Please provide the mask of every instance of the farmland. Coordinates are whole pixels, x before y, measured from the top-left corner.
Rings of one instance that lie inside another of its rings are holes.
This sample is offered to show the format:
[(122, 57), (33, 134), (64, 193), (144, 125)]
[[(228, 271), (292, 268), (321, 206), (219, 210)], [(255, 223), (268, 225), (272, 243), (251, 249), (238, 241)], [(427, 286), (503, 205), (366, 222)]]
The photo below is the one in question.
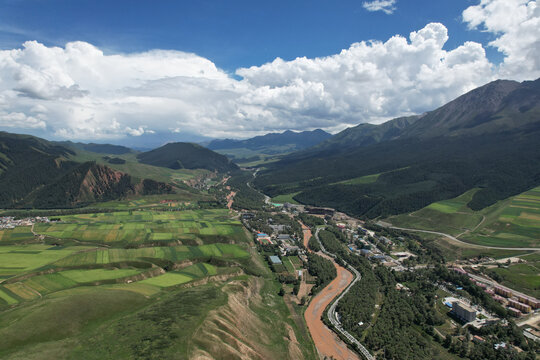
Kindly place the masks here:
[(457, 237), (461, 240), (473, 244), (498, 247), (538, 247), (540, 236), (540, 188), (537, 187), (521, 194), (499, 202), (480, 211), (473, 211), (466, 206), (478, 189), (473, 189), (456, 198), (434, 203), (418, 211), (408, 214), (390, 217), (388, 221), (396, 226), (444, 232)]
[(33, 235), (29, 226), (22, 226), (14, 229), (0, 230), (0, 243), (19, 242), (29, 241), (33, 240)]
[[(233, 264), (249, 261), (249, 254), (246, 250), (247, 238), (241, 225), (237, 220), (231, 219), (228, 210), (215, 209), (211, 210), (167, 211), (126, 211), (69, 215), (63, 217), (57, 222), (34, 224), (34, 231), (43, 237), (35, 237), (29, 227), (2, 230), (0, 242), (0, 307), (17, 304), (73, 288), (88, 286), (119, 286), (123, 289), (150, 294), (157, 293), (159, 289), (181, 284), (221, 273)], [(217, 266), (204, 261), (217, 262)]]
[(540, 276), (537, 275), (540, 273), (540, 253), (533, 253), (535, 254), (526, 255), (521, 257), (525, 263), (513, 264), (507, 266), (495, 268), (491, 270), (500, 276), (503, 284), (536, 297), (540, 297)]
[(241, 242), (246, 240), (240, 221), (231, 220), (227, 210), (217, 209), (207, 210), (174, 211), (164, 212), (147, 210), (135, 211), (124, 211), (108, 213), (99, 213), (63, 216), (59, 223), (43, 224), (37, 224), (34, 230), (39, 234), (59, 239), (82, 241), (88, 243), (105, 244), (110, 245), (156, 243), (161, 242), (165, 244), (169, 242), (192, 244), (199, 244), (225, 241)]
[[(291, 320), (289, 309), (277, 294), (279, 285), (253, 249), (242, 225), (227, 209), (181, 210), (175, 205), (171, 211), (164, 210), (171, 202), (156, 208), (162, 198), (150, 197), (106, 203), (113, 211), (60, 215), (58, 221), (34, 224), (33, 228), (23, 227), (1, 231), (0, 237), (0, 335), (4, 339), (0, 346), (0, 357), (13, 359), (70, 358), (147, 358), (151, 354), (160, 358), (186, 358), (202, 354), (223, 355), (222, 343), (226, 343), (228, 358), (245, 351), (267, 357), (278, 353), (283, 358), (288, 358), (293, 346), (296, 358), (314, 358), (313, 349), (308, 335)], [(226, 326), (235, 338), (220, 339), (220, 326)], [(286, 262), (291, 271), (298, 258), (293, 257)], [(288, 342), (288, 336), (294, 336), (302, 345)], [(277, 323), (281, 325), (279, 331), (274, 330)], [(219, 339), (209, 343), (204, 339)]]

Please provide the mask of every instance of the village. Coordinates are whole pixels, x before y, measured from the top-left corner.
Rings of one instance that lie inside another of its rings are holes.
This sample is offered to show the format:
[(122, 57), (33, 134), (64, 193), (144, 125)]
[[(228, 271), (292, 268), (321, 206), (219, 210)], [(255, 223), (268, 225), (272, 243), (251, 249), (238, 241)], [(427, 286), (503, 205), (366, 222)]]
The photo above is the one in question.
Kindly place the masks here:
[[(320, 208), (284, 203), (286, 204), (273, 204), (267, 218), (255, 212), (244, 211), (240, 216), (247, 228), (251, 230), (261, 253), (265, 256), (271, 269), (283, 279), (285, 274), (290, 279), (285, 281), (285, 287), (292, 296), (300, 294), (298, 298), (299, 303), (304, 303), (310, 287), (309, 283), (313, 282), (307, 270), (307, 251), (301, 240), (301, 234), (293, 224), (303, 216), (307, 215), (324, 220), (323, 228), (329, 224), (343, 233), (347, 240), (346, 247), (350, 252), (369, 260), (373, 267), (381, 265), (397, 272), (407, 272), (434, 267), (429, 262), (421, 263), (421, 255), (414, 252), (408, 245), (408, 240), (402, 236), (391, 237), (373, 230), (363, 222), (329, 208)], [(483, 327), (497, 325), (508, 326), (507, 321), (478, 303), (460, 286), (442, 279), (433, 284), (440, 288), (440, 296), (437, 300), (441, 307), (441, 312), (448, 315), (447, 321), (454, 330), (469, 327), (479, 333)], [(519, 324), (531, 324), (522, 328), (523, 335), (536, 342), (540, 341), (540, 330), (536, 327), (540, 313), (540, 301), (532, 297), (501, 285), (492, 280), (464, 270), (462, 266), (452, 263), (447, 265), (449, 270), (458, 274), (467, 276), (471, 282), (500, 304), (514, 317), (522, 320)], [(470, 336), (469, 341), (481, 344), (485, 339), (477, 334)], [(410, 291), (406, 285), (398, 283), (396, 289), (402, 291)], [(507, 347), (505, 341), (495, 344), (497, 349)], [(307, 284), (308, 290), (299, 290), (299, 283), (301, 288)], [(462, 335), (458, 335), (457, 339), (465, 340)], [(483, 262), (494, 260), (487, 258)]]
[(47, 217), (31, 217), (20, 219), (16, 219), (15, 217), (7, 216), (5, 217), (0, 217), (0, 229), (13, 229), (17, 227), (24, 226), (31, 226), (37, 223), (49, 223), (51, 220)]

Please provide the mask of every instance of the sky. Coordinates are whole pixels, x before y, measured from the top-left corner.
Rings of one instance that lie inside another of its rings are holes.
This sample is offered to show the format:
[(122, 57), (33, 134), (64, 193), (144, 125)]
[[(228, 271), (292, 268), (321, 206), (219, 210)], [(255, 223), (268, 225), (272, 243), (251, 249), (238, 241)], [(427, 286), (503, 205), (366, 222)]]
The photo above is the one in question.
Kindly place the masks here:
[(379, 123), (395, 117), (430, 111), (464, 93), (495, 79), (532, 80), (540, 77), (540, 7), (537, 0), (373, 0), (248, 1), (236, 0), (220, 1), (76, 0), (0, 0), (0, 130), (37, 135), (49, 139), (120, 143), (128, 145), (156, 145), (173, 140), (198, 141), (208, 138), (244, 138), (271, 132), (312, 130), (318, 128), (333, 132), (365, 122)]

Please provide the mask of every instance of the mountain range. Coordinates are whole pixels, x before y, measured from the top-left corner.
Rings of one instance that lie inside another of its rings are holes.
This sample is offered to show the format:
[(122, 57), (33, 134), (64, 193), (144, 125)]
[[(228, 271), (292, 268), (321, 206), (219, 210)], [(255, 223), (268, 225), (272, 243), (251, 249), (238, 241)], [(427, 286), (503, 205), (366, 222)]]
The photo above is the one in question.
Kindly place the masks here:
[(416, 210), (433, 202), (454, 197), (474, 187), (481, 188), (467, 205), (472, 209), (481, 209), (497, 201), (524, 191), (540, 184), (540, 80), (521, 82), (498, 80), (471, 91), (435, 110), (421, 115), (395, 119), (380, 125), (362, 124), (346, 130), (311, 148), (285, 156), (280, 161), (266, 165), (254, 183), (268, 195), (293, 194), (295, 200), (307, 204), (331, 206), (356, 215), (371, 218)]
[[(67, 142), (52, 142), (32, 136), (0, 132), (0, 208), (67, 208), (81, 206), (96, 202), (123, 198), (134, 195), (166, 194), (176, 192), (175, 187), (169, 184), (151, 179), (135, 177), (128, 173), (116, 170), (93, 161), (79, 160), (89, 158), (88, 154), (94, 154), (98, 158), (109, 159), (109, 164), (120, 163), (125, 159), (118, 158), (102, 157), (101, 154), (120, 155), (133, 153), (131, 149), (120, 146), (105, 144), (87, 144)], [(220, 172), (233, 171), (239, 169), (224, 156), (195, 144), (187, 143), (172, 143), (146, 153), (138, 154), (141, 163), (168, 167), (174, 169), (203, 169)], [(86, 156), (78, 157), (78, 152), (84, 150)], [(131, 166), (137, 166), (136, 162)]]
[(259, 154), (268, 155), (274, 155), (288, 153), (305, 149), (316, 145), (330, 138), (332, 135), (320, 129), (311, 131), (295, 132), (288, 130), (282, 133), (271, 133), (264, 135), (242, 140), (226, 139), (210, 141), (206, 146), (210, 149), (226, 155), (236, 161), (251, 158), (257, 158)]

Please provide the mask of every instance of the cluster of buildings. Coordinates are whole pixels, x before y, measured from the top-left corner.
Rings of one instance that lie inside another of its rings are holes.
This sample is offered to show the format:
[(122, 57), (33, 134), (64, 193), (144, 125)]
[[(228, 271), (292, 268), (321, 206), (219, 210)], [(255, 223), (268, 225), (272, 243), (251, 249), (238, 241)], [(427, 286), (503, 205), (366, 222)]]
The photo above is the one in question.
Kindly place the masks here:
[(49, 218), (45, 217), (33, 217), (22, 219), (16, 219), (13, 217), (0, 217), (0, 229), (12, 229), (19, 226), (31, 226), (35, 223), (48, 223), (50, 222)]
[(526, 295), (518, 293), (514, 293), (512, 290), (502, 286), (495, 286), (492, 288), (487, 288), (485, 291), (489, 294), (498, 302), (506, 306), (510, 314), (516, 317), (520, 317), (531, 312), (536, 309), (540, 308), (540, 302), (536, 299)]
[(469, 276), (472, 282), (480, 287), (496, 301), (506, 307), (510, 314), (516, 317), (520, 317), (533, 311), (540, 308), (540, 301), (532, 297), (515, 291), (506, 287), (498, 285), (493, 285), (489, 280), (482, 281), (480, 277), (471, 275), (461, 268), (456, 267), (452, 269), (459, 273)]

